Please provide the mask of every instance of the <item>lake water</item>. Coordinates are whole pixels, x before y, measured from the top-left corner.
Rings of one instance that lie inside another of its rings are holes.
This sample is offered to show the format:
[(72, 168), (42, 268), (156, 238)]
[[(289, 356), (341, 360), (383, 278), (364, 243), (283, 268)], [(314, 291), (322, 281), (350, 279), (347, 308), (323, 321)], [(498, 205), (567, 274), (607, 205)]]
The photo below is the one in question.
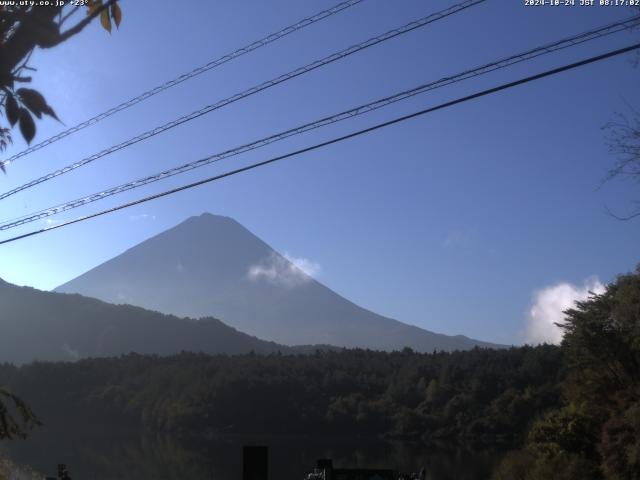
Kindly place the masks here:
[(180, 441), (165, 435), (137, 434), (70, 434), (62, 429), (54, 432), (43, 428), (31, 435), (28, 440), (5, 443), (2, 448), (6, 455), (19, 465), (28, 465), (42, 474), (55, 476), (57, 463), (67, 463), (72, 480), (174, 480), (178, 479), (199, 480), (241, 480), (242, 445), (269, 445), (270, 480), (301, 480), (313, 467), (318, 458), (332, 458), (336, 468), (388, 468), (407, 473), (418, 471), (425, 466), (428, 480), (485, 480), (500, 457), (497, 453), (436, 450), (417, 445), (351, 438), (301, 437), (228, 436), (202, 441)]

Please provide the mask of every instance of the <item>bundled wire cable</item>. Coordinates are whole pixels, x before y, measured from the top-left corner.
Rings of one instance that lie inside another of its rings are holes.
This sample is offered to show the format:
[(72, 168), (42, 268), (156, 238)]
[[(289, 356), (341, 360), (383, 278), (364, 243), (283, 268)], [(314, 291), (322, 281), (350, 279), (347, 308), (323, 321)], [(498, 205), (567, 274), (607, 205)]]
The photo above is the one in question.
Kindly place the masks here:
[(356, 137), (430, 113), (525, 84), (626, 53), (640, 49), (640, 42), (632, 45), (549, 70), (469, 95), (406, 115), (320, 143), (282, 155), (255, 163), (230, 171), (139, 199), (42, 229), (36, 230), (0, 241), (0, 245), (9, 243), (53, 230), (61, 228), (160, 198), (193, 188), (290, 158)]
[(596, 56), (526, 77), (441, 104), (406, 115), (320, 143), (282, 155), (255, 163), (230, 171), (139, 199), (42, 229), (36, 230), (0, 241), (0, 245), (9, 243), (94, 218), (170, 195), (206, 184), (293, 157), (353, 138), (430, 113), (525, 84), (626, 53), (640, 49), (640, 42), (632, 45)]
[(1, 168), (18, 159), (43, 148), (79, 131), (95, 124), (119, 112), (129, 108), (168, 89), (244, 55), (276, 41), (288, 35), (336, 14), (364, 1), (365, 0), (346, 0), (330, 8), (317, 13), (283, 29), (260, 39), (250, 44), (218, 58), (140, 94), (93, 117), (63, 131), (10, 157), (0, 163)]
[(0, 231), (10, 229), (92, 203), (99, 200), (137, 188), (231, 157), (257, 149), (281, 140), (376, 110), (423, 93), (511, 66), (544, 55), (574, 46), (637, 26), (640, 22), (640, 15), (588, 31), (497, 60), (490, 63), (430, 82), (374, 101), (282, 132), (230, 149), (175, 167), (83, 197), (52, 207), (0, 223)]
[(420, 28), (484, 2), (487, 0), (467, 0), (453, 6), (379, 35), (301, 67), (255, 86), (195, 111), (129, 139), (119, 144), (110, 147), (90, 156), (17, 187), (0, 195), (0, 201), (22, 191), (77, 169), (108, 155), (152, 137), (240, 100), (322, 67), (373, 46)]

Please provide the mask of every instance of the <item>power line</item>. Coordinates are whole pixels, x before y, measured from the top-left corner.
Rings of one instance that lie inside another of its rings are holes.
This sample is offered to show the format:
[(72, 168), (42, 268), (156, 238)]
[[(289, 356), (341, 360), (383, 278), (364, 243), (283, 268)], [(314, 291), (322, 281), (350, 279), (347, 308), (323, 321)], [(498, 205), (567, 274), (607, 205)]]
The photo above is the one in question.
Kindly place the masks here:
[(640, 15), (541, 46), (450, 76), (380, 99), (258, 140), (145, 177), (52, 207), (5, 221), (0, 223), (0, 231), (6, 230), (89, 204), (99, 200), (156, 182), (197, 168), (271, 144), (302, 133), (370, 112), (408, 98), (455, 83), (495, 71), (531, 59), (596, 39), (634, 27), (640, 22)]
[(560, 67), (504, 84), (428, 108), (403, 116), (339, 137), (282, 155), (275, 157), (182, 186), (168, 190), (81, 217), (56, 225), (33, 231), (24, 234), (0, 241), (0, 245), (12, 242), (84, 221), (173, 194), (267, 165), (362, 135), (402, 122), (433, 112), (537, 80), (603, 60), (635, 50), (640, 49), (640, 42), (632, 45)]
[(51, 137), (16, 154), (4, 161), (0, 162), (0, 168), (18, 159), (58, 141), (70, 135), (99, 122), (121, 111), (131, 107), (153, 96), (179, 84), (246, 54), (258, 49), (295, 32), (345, 10), (365, 0), (347, 0), (304, 19), (279, 31), (262, 38), (250, 44), (218, 58), (140, 94), (126, 101)]
[(0, 200), (74, 170), (115, 152), (164, 132), (175, 127), (262, 91), (275, 86), (326, 65), (383, 42), (425, 26), (476, 5), (484, 2), (487, 0), (467, 0), (436, 13), (427, 16), (340, 51), (250, 88), (244, 91), (176, 119), (102, 151), (8, 191), (0, 195)]

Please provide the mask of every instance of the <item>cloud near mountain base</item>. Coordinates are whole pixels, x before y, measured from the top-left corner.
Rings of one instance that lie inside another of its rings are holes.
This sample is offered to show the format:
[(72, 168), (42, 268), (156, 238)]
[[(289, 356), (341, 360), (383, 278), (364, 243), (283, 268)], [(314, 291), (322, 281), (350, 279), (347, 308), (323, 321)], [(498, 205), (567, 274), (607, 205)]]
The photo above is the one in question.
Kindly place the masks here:
[(576, 302), (587, 300), (591, 293), (600, 294), (604, 292), (605, 286), (595, 277), (591, 277), (584, 282), (583, 287), (564, 282), (541, 289), (534, 293), (532, 305), (528, 314), (525, 338), (526, 343), (533, 345), (544, 343), (557, 344), (561, 343), (563, 332), (555, 323), (562, 323), (564, 319), (564, 311), (574, 307)]
[(312, 280), (314, 276), (318, 275), (321, 269), (319, 264), (308, 259), (294, 257), (286, 253), (282, 256), (273, 252), (269, 257), (258, 263), (249, 267), (247, 275), (249, 279), (256, 281), (263, 280), (273, 284), (291, 288), (305, 284)]

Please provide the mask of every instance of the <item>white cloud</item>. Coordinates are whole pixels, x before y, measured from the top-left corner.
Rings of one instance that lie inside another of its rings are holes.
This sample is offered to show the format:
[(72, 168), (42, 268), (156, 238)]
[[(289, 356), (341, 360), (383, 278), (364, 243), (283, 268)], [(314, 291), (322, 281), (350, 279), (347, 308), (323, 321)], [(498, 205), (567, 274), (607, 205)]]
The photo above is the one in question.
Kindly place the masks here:
[(534, 293), (532, 305), (528, 314), (525, 341), (530, 344), (550, 343), (557, 344), (562, 340), (562, 330), (554, 324), (563, 322), (564, 316), (563, 311), (575, 307), (575, 302), (585, 300), (590, 296), (590, 292), (600, 294), (604, 292), (604, 285), (594, 276), (585, 281), (583, 286), (578, 286), (568, 283), (560, 283), (541, 289)]
[(145, 213), (141, 214), (135, 215), (130, 215), (129, 218), (130, 221), (151, 220), (156, 220), (156, 216)]
[(299, 257), (294, 257), (285, 252), (284, 257), (273, 252), (269, 257), (258, 263), (249, 267), (248, 272), (248, 278), (255, 281), (261, 280), (265, 280), (271, 283), (289, 288), (295, 287), (306, 283), (312, 280), (312, 277), (316, 276), (320, 273), (321, 269), (319, 264), (308, 259)]
[(307, 275), (311, 277), (315, 277), (321, 273), (321, 267), (318, 263), (306, 258), (302, 257), (295, 257), (285, 252), (284, 257), (296, 267)]

